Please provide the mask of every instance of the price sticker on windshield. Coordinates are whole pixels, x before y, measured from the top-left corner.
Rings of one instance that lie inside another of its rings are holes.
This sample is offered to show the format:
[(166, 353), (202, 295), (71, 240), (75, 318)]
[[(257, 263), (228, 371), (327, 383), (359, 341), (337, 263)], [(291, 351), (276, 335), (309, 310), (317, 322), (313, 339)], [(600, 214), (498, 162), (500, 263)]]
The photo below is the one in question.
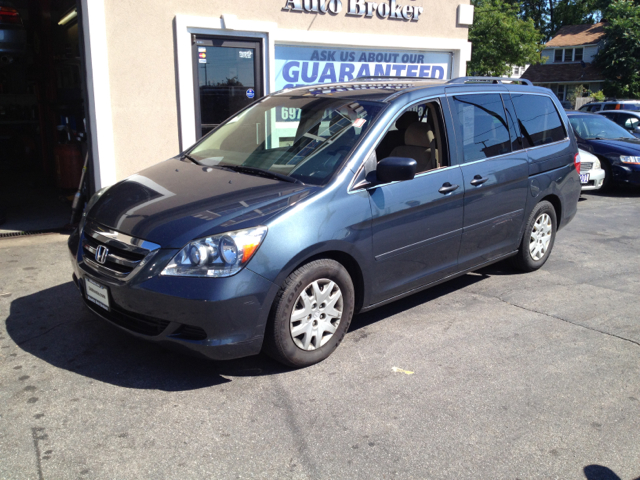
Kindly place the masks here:
[(361, 118), (357, 118), (353, 123), (353, 126), (357, 128), (361, 128), (366, 122), (366, 119)]

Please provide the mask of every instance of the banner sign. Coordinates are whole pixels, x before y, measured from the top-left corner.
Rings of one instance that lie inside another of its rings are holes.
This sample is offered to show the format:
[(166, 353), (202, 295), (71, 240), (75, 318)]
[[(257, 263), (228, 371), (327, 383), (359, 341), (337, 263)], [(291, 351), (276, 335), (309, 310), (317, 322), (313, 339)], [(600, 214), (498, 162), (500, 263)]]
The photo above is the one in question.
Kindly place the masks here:
[[(369, 18), (376, 16), (381, 19), (412, 21), (418, 21), (420, 16), (423, 12), (425, 8), (398, 4), (396, 0), (387, 0), (379, 3), (363, 0), (348, 0), (346, 15)], [(287, 0), (282, 10), (294, 12), (301, 12), (338, 15), (343, 9), (343, 0)]]
[(358, 77), (377, 76), (416, 77), (427, 77), (441, 79), (449, 78), (451, 57), (449, 53), (420, 51), (379, 50), (359, 49), (333, 49), (279, 45), (275, 45), (275, 61), (276, 75), (275, 86), (276, 90), (320, 83), (346, 82)]

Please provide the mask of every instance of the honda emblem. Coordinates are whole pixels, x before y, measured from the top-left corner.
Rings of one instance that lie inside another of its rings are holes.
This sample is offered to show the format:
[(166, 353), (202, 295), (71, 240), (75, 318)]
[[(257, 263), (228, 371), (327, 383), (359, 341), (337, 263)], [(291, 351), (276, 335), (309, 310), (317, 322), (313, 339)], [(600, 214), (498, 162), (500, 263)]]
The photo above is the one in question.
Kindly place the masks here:
[(95, 260), (100, 264), (104, 265), (107, 259), (109, 252), (108, 248), (103, 245), (99, 245), (101, 246), (98, 246), (95, 252)]

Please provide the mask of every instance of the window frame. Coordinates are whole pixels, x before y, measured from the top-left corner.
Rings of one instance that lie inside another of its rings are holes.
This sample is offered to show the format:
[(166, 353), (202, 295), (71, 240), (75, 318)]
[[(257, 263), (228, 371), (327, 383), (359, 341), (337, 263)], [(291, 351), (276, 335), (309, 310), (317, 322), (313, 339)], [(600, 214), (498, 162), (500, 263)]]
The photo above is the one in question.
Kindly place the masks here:
[[(404, 105), (397, 111), (385, 125), (375, 142), (366, 152), (351, 181), (348, 185), (347, 190), (348, 194), (353, 194), (363, 190), (367, 190), (371, 188), (377, 188), (399, 182), (381, 183), (372, 184), (366, 181), (364, 170), (366, 165), (375, 154), (376, 149), (398, 119), (410, 108), (425, 103), (435, 102), (439, 104), (440, 112), (442, 117), (441, 134), (444, 137), (443, 142), (443, 146), (446, 151), (448, 159), (448, 165), (423, 172), (417, 173), (412, 181), (416, 179), (436, 172), (440, 172), (452, 168), (456, 168), (460, 165), (454, 164), (444, 105), (446, 94), (437, 94), (421, 98)], [(371, 135), (371, 129), (367, 134)], [(378, 114), (383, 115), (384, 111)]]
[[(564, 129), (565, 138), (546, 144), (534, 146), (524, 147), (523, 145), (523, 151), (527, 151), (546, 147), (564, 142), (570, 141), (569, 128), (572, 128), (570, 124), (566, 124), (568, 123), (568, 117), (565, 122), (565, 118), (561, 115), (557, 105), (551, 97), (542, 93), (526, 92), (514, 92), (516, 93), (524, 95), (537, 96), (544, 97), (548, 98), (551, 102), (559, 118)], [(517, 117), (517, 110), (515, 106), (515, 102), (513, 102), (515, 111)], [(509, 91), (509, 94), (514, 93), (511, 91)]]
[[(502, 103), (506, 124), (507, 122), (507, 131), (509, 138), (510, 151), (509, 152), (466, 162), (464, 160), (464, 152), (459, 148), (457, 149), (456, 162), (456, 166), (461, 166), (494, 159), (499, 158), (519, 152), (524, 150), (524, 147), (514, 151), (512, 146), (511, 133), (508, 127), (509, 123), (507, 111), (502, 95), (508, 95), (511, 93), (505, 89), (504, 90), (484, 91), (480, 91), (453, 93), (448, 93), (447, 95), (449, 103), (450, 114), (454, 123), (453, 127), (456, 143), (459, 133), (456, 126), (457, 115), (453, 113), (453, 107), (452, 102), (456, 96), (481, 95), (489, 95), (494, 94), (500, 97)], [(518, 128), (518, 135), (521, 139), (521, 133)], [(514, 114), (517, 114), (514, 105)]]

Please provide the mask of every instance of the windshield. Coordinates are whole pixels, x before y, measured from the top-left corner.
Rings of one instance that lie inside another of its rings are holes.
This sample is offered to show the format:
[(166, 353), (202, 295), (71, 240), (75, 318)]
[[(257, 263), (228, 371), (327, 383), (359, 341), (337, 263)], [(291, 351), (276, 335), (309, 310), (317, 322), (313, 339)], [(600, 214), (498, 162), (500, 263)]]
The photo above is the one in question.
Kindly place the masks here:
[(358, 101), (351, 99), (324, 98), (301, 96), (282, 97), (278, 96), (266, 98), (228, 121), (213, 132), (189, 153), (189, 157), (205, 166), (232, 168), (247, 173), (264, 170), (276, 175), (285, 176), (305, 183), (317, 185), (322, 184), (338, 169), (359, 138), (364, 134), (384, 105), (378, 102)]
[(612, 121), (602, 116), (591, 115), (587, 116), (573, 116), (569, 117), (570, 122), (576, 134), (584, 139), (590, 140), (597, 139), (603, 139), (636, 138), (629, 132)]

